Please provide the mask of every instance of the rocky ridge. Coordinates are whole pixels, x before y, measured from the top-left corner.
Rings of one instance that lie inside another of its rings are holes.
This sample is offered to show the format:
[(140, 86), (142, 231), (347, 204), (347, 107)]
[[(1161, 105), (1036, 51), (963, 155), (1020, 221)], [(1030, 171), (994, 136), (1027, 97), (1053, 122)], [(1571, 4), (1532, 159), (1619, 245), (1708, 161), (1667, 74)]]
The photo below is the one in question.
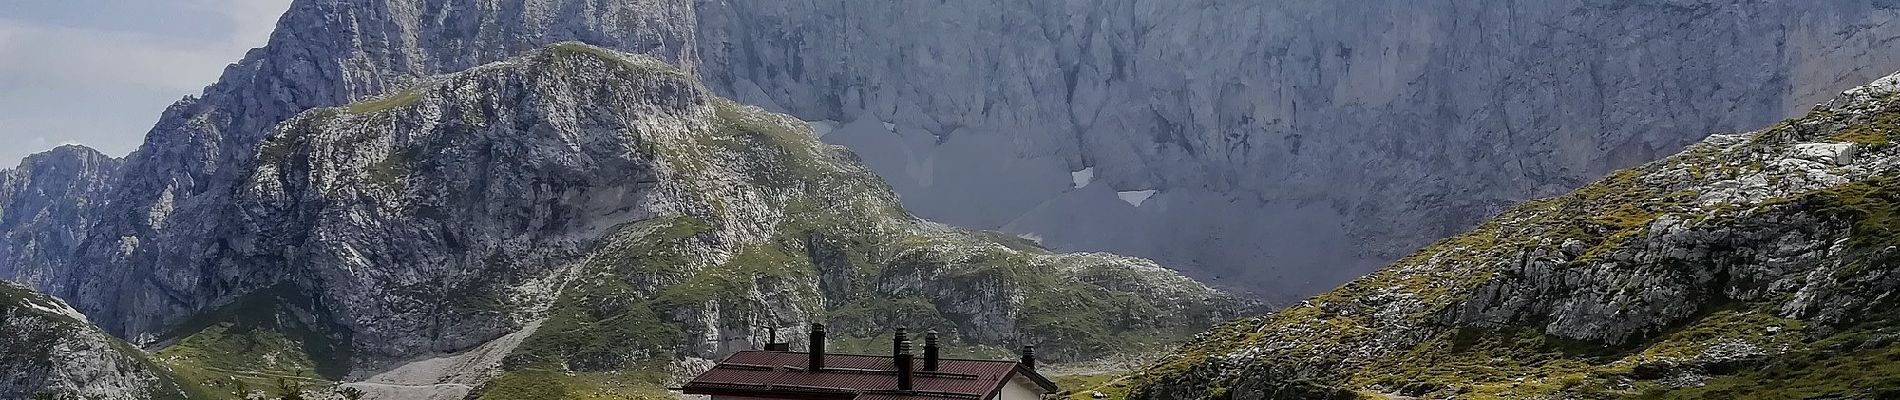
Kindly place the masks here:
[(36, 398), (40, 396), (110, 400), (189, 399), (186, 389), (166, 369), (155, 363), (141, 351), (91, 326), (83, 315), (60, 300), (8, 282), (0, 282), (0, 378), (0, 397), (15, 399)]
[(1805, 115), (1753, 133), (1714, 136), (1674, 156), (1616, 173), (1563, 196), (1522, 203), (1466, 233), (1436, 243), (1373, 274), (1269, 316), (1232, 322), (1202, 335), (1146, 373), (1132, 378), (1131, 398), (1293, 399), (1410, 396), (1429, 398), (1888, 398), (1899, 392), (1900, 316), (1893, 313), (1899, 266), (1900, 152), (1891, 140), (1900, 132), (1900, 74), (1849, 91)]

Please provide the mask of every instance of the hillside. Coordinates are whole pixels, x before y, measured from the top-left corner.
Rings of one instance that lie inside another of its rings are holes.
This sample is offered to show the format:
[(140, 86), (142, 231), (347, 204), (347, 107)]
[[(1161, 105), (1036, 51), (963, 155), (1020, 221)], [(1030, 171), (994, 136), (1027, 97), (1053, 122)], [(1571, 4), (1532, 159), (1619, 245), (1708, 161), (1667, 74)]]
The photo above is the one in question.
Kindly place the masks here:
[(1888, 398), (1900, 393), (1900, 316), (1894, 312), (1900, 265), (1900, 152), (1891, 141), (1900, 130), (1900, 74), (1845, 93), (1808, 114), (1753, 133), (1715, 136), (1674, 156), (1615, 173), (1568, 194), (1518, 205), (1464, 234), (1440, 241), (1375, 273), (1271, 315), (1228, 323), (1203, 335), (1134, 381), (1130, 398), (1288, 399), (1396, 395), (1430, 398)]
[(39, 396), (109, 400), (188, 399), (187, 387), (138, 349), (110, 336), (89, 324), (83, 316), (60, 300), (11, 283), (0, 282), (0, 378), (0, 398), (23, 399)]

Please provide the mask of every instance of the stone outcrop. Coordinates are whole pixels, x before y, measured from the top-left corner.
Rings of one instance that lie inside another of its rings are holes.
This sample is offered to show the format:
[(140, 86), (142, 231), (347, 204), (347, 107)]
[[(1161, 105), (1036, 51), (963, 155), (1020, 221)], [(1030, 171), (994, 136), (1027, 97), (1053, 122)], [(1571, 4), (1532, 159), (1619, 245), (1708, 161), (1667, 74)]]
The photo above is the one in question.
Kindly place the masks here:
[(1886, 398), (1895, 394), (1900, 318), (1892, 312), (1900, 280), (1894, 213), (1900, 210), (1900, 153), (1891, 142), (1900, 128), (1900, 74), (1851, 90), (1806, 115), (1752, 133), (1714, 136), (1674, 156), (1615, 173), (1563, 196), (1522, 203), (1466, 233), (1436, 243), (1369, 276), (1266, 317), (1234, 322), (1207, 333), (1136, 380), (1143, 383), (1132, 399), (1213, 398), (1248, 399), (1341, 398), (1370, 393), (1431, 398), (1697, 398), (1737, 395), (1761, 398)]
[(26, 399), (38, 396), (111, 400), (186, 399), (188, 394), (169, 372), (155, 363), (139, 350), (91, 326), (84, 316), (60, 300), (11, 283), (0, 282), (0, 398)]

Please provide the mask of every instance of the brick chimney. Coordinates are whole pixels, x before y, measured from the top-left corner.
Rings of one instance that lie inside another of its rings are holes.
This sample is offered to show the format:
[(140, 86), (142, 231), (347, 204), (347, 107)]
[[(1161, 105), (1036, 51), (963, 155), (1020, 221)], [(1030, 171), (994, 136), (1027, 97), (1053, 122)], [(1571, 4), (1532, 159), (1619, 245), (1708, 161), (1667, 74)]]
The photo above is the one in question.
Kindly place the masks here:
[(938, 334), (936, 330), (931, 330), (926, 333), (923, 358), (924, 356), (922, 371), (939, 371), (939, 363), (940, 349), (938, 341)]
[(778, 330), (777, 328), (768, 328), (769, 333), (769, 337), (768, 341), (765, 345), (764, 351), (790, 352), (789, 343), (780, 342), (777, 334)]
[(810, 343), (808, 348), (809, 358), (808, 372), (819, 372), (824, 369), (825, 347), (825, 338), (826, 334), (825, 327), (822, 323), (813, 323), (811, 327), (810, 338)]
[(1034, 349), (1035, 345), (1024, 345), (1022, 351), (1020, 364), (1029, 371), (1036, 371), (1036, 361)]
[(911, 352), (911, 343), (908, 339), (904, 339), (904, 332), (900, 329), (897, 336), (898, 340), (896, 350), (894, 354), (895, 363), (897, 368), (897, 390), (902, 391), (909, 391), (913, 390), (913, 356)]
[(893, 356), (899, 353), (901, 343), (907, 341), (908, 341), (907, 328), (896, 328), (892, 343), (892, 352)]

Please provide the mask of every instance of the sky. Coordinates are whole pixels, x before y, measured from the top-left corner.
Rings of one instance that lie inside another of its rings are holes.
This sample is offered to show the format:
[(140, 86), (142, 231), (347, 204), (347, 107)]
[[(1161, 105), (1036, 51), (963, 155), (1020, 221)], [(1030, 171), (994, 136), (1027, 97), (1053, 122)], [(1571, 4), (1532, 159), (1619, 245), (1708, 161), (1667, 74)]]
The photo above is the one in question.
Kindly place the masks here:
[(220, 75), (224, 67), (240, 59), (247, 50), (264, 45), (278, 17), (288, 8), (290, 0), (0, 0), (0, 168), (12, 168), (25, 156), (65, 144), (83, 144), (117, 157), (136, 149), (163, 109), (186, 95), (197, 95)]

